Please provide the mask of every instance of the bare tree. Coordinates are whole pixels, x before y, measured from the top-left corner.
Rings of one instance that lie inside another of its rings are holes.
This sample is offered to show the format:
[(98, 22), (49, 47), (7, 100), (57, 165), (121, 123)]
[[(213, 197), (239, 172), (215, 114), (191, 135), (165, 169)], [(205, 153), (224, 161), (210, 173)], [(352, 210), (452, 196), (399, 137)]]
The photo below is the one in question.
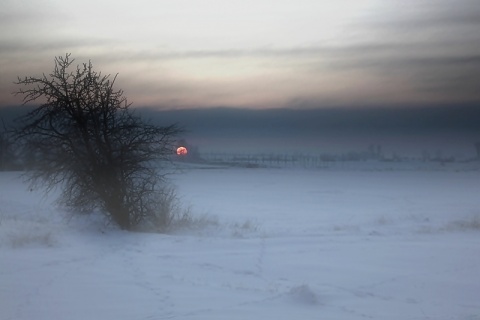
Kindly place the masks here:
[(32, 182), (42, 182), (49, 190), (60, 185), (62, 192), (60, 200), (65, 204), (84, 211), (99, 208), (123, 229), (130, 229), (141, 222), (150, 219), (156, 215), (155, 210), (164, 189), (165, 173), (158, 169), (159, 160), (167, 160), (172, 152), (174, 144), (174, 138), (181, 130), (175, 125), (161, 127), (146, 123), (131, 110), (122, 90), (114, 90), (116, 76), (111, 79), (110, 75), (103, 75), (94, 71), (91, 62), (78, 65), (70, 71), (73, 61), (68, 53), (65, 57), (56, 57), (54, 70), (49, 76), (18, 78), (16, 84), (26, 86), (14, 94), (23, 96), (24, 104), (40, 100), (42, 104), (19, 119), (20, 125), (15, 135), (34, 156), (35, 160), (30, 177)]

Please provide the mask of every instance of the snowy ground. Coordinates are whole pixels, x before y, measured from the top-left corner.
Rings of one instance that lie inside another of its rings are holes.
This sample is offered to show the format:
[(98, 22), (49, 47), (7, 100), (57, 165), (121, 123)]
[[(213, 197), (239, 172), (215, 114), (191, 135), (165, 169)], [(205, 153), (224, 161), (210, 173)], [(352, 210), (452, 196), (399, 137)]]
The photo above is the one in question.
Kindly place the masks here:
[(196, 169), (188, 170), (173, 177), (179, 194), (194, 216), (201, 217), (192, 228), (166, 235), (122, 232), (90, 218), (71, 217), (52, 205), (53, 198), (46, 198), (22, 185), (17, 173), (0, 173), (0, 320), (43, 319), (138, 319), (403, 319), (436, 319), (480, 320), (480, 171), (434, 171), (402, 170), (394, 171), (267, 169)]

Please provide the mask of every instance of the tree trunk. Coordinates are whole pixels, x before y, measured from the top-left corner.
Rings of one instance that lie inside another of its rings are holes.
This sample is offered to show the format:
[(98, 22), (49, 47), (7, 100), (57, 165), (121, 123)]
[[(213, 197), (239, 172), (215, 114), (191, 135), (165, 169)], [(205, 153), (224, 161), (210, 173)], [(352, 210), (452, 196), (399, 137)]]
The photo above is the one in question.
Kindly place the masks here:
[(113, 199), (107, 201), (109, 202), (105, 205), (107, 210), (110, 214), (113, 220), (119, 225), (122, 230), (128, 230), (132, 227), (129, 210), (123, 205), (121, 201)]

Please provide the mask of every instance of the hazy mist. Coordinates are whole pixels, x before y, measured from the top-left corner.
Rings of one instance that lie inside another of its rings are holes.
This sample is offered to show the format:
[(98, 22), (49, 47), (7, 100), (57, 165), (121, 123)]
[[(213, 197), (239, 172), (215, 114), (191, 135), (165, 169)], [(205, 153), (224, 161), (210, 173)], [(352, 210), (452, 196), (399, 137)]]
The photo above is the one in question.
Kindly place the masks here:
[(386, 153), (402, 153), (407, 156), (419, 156), (424, 152), (435, 153), (439, 152), (458, 157), (470, 157), (475, 155), (474, 143), (480, 140), (480, 108), (473, 106), (444, 106), (446, 107), (389, 108), (339, 108), (302, 110), (280, 109), (255, 110), (235, 108), (220, 108), (181, 110), (157, 111), (150, 109), (139, 109), (143, 116), (162, 124), (177, 123), (186, 129), (184, 136), (191, 144), (197, 145), (202, 152), (233, 152), (246, 153), (250, 152), (263, 153), (276, 152), (318, 154), (366, 150), (371, 145), (380, 145)]

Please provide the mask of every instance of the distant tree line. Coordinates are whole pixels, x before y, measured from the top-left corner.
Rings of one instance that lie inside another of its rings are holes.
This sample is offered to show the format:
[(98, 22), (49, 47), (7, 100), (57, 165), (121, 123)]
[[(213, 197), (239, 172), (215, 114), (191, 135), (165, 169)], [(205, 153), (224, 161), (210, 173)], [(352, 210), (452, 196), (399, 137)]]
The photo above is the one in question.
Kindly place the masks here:
[[(296, 153), (238, 153), (216, 152), (198, 152), (197, 160), (209, 163), (239, 165), (247, 167), (270, 167), (274, 166), (281, 167), (302, 167), (306, 168), (323, 167), (328, 164), (346, 162), (364, 162), (368, 161), (389, 162), (405, 162), (414, 161), (440, 163), (444, 164), (459, 161), (455, 157), (445, 155), (439, 150), (433, 153), (425, 151), (417, 157), (405, 156), (398, 153), (393, 153), (386, 155), (380, 145), (370, 145), (365, 151), (351, 151), (337, 154), (329, 153), (316, 154)], [(475, 143), (476, 156), (472, 158), (460, 161), (475, 161), (480, 160), (480, 143)]]
[(26, 167), (20, 150), (16, 147), (12, 133), (7, 127), (4, 121), (2, 121), (2, 126), (3, 126), (0, 130), (0, 171), (5, 171), (22, 170)]

